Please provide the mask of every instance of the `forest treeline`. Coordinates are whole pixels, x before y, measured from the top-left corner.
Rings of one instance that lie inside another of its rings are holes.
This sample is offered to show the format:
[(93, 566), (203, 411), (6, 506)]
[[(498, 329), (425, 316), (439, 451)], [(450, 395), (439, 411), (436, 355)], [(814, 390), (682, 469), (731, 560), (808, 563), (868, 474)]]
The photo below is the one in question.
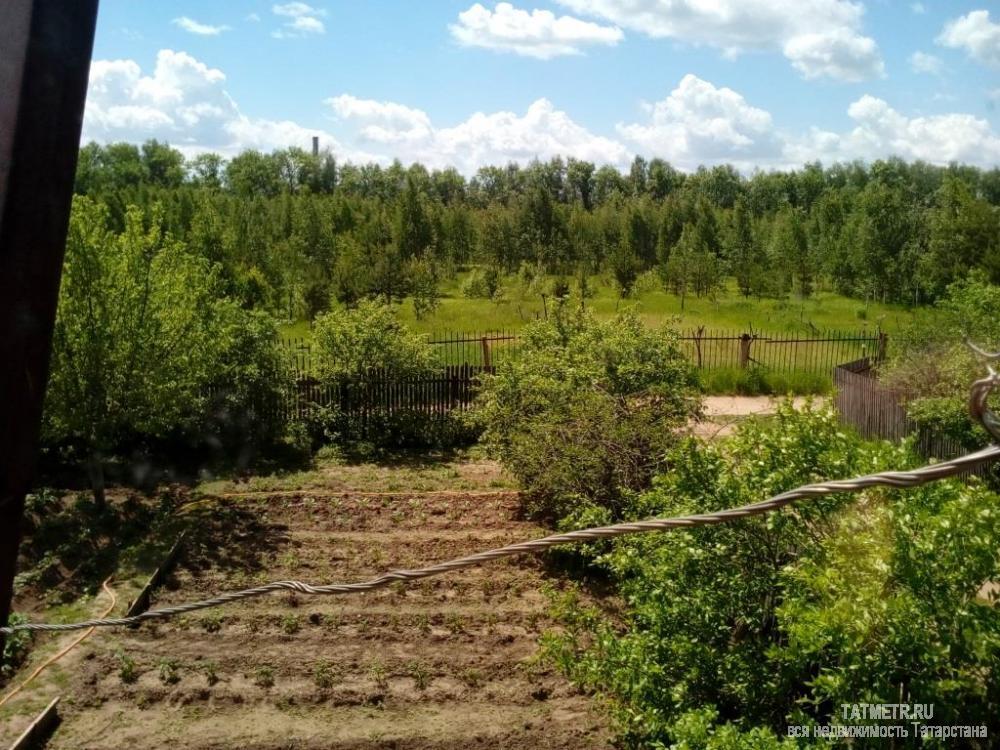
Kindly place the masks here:
[(641, 274), (655, 270), (667, 290), (682, 296), (711, 294), (731, 277), (743, 295), (761, 297), (808, 296), (819, 286), (861, 299), (921, 305), (939, 298), (950, 284), (976, 269), (1000, 283), (1000, 171), (957, 165), (941, 167), (893, 158), (872, 163), (808, 164), (797, 170), (743, 175), (726, 165), (685, 174), (661, 159), (636, 158), (627, 172), (574, 159), (484, 167), (468, 179), (453, 169), (431, 170), (420, 166), (339, 163), (330, 152), (314, 155), (296, 147), (267, 154), (248, 150), (228, 161), (211, 152), (188, 159), (167, 144), (150, 141), (142, 145), (90, 143), (81, 150), (75, 190), (106, 205), (112, 229), (124, 230), (128, 206), (135, 205), (160, 218), (171, 237), (217, 267), (227, 293), (248, 308), (267, 310), (283, 318), (310, 320), (336, 302), (352, 305), (371, 296), (393, 301), (412, 296), (419, 314), (436, 306), (441, 282), (473, 264), (480, 270), (468, 293), (491, 297), (505, 275), (555, 275), (586, 293), (588, 278), (598, 273), (612, 278), (624, 298)]

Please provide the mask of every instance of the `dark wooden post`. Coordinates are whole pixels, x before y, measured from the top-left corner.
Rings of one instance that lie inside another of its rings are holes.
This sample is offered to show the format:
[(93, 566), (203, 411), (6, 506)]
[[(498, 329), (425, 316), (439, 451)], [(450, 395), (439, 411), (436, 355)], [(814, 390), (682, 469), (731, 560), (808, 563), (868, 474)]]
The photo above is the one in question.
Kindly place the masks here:
[(51, 342), (82, 123), (98, 4), (97, 0), (6, 0), (0, 12), (0, 355), (0, 622), (8, 622), (20, 538), (24, 499), (32, 481), (36, 465), (41, 413), (47, 380)]
[(751, 360), (750, 351), (752, 339), (752, 335), (748, 333), (744, 333), (740, 335), (739, 346), (739, 364), (740, 368), (748, 368)]
[(881, 365), (885, 360), (887, 352), (887, 341), (888, 337), (886, 333), (882, 331), (879, 331), (878, 336), (878, 342), (875, 360), (875, 365)]
[(481, 339), (482, 352), (483, 358), (483, 365), (487, 372), (491, 372), (492, 364), (490, 340), (485, 335)]

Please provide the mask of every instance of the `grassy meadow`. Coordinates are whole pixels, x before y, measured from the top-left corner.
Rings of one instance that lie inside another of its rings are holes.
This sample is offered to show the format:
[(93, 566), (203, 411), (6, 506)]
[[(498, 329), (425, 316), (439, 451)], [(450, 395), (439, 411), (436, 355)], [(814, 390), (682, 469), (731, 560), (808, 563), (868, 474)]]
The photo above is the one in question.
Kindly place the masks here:
[[(680, 298), (664, 291), (660, 285), (641, 280), (632, 296), (621, 300), (610, 279), (597, 277), (591, 281), (594, 292), (585, 305), (599, 317), (606, 318), (631, 306), (651, 326), (670, 324), (682, 330), (699, 328), (746, 331), (750, 328), (769, 333), (806, 334), (820, 330), (853, 331), (878, 328), (891, 333), (907, 325), (914, 316), (912, 309), (901, 305), (870, 303), (821, 290), (804, 300), (792, 295), (785, 299), (748, 299), (739, 294), (731, 279), (723, 291), (712, 298), (688, 296), (682, 312)], [(417, 320), (412, 300), (408, 299), (398, 306), (400, 319), (415, 330), (428, 333), (516, 330), (545, 313), (545, 307), (554, 304), (550, 298), (544, 304), (540, 296), (521, 294), (515, 281), (509, 278), (498, 301), (464, 297), (461, 288), (467, 274), (460, 274), (457, 278), (442, 284), (440, 304), (433, 313)], [(283, 327), (284, 334), (290, 338), (308, 336), (309, 323), (300, 321)]]

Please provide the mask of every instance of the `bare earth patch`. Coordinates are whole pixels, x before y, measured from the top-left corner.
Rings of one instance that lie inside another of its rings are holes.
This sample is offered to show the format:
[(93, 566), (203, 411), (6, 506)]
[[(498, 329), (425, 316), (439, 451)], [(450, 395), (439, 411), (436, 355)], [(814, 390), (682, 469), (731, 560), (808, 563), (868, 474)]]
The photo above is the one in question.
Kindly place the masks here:
[[(610, 746), (610, 733), (592, 698), (582, 695), (537, 656), (539, 634), (551, 626), (543, 587), (563, 584), (536, 559), (526, 558), (355, 596), (315, 598), (281, 595), (252, 600), (130, 630), (100, 631), (83, 647), (65, 681), (62, 724), (49, 744), (53, 748), (301, 748), (601, 748)], [(460, 478), (479, 475), (477, 492), (334, 492), (333, 482), (358, 482), (356, 477), (333, 477), (322, 498), (305, 492), (270, 497), (230, 500), (198, 507), (191, 544), (169, 586), (161, 591), (154, 606), (168, 605), (266, 581), (293, 577), (315, 582), (352, 581), (389, 569), (415, 566), (538, 535), (542, 530), (517, 518), (518, 494), (508, 490), (485, 491), (495, 469), (459, 468)]]

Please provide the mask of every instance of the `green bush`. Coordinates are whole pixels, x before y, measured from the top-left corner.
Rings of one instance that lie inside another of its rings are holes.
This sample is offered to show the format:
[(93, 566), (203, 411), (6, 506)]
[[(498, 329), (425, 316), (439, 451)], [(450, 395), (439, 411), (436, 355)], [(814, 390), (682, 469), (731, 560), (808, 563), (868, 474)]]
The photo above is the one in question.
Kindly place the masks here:
[(988, 349), (1000, 346), (1000, 286), (988, 282), (981, 273), (972, 273), (968, 277), (950, 285), (945, 296), (937, 302), (934, 316), (921, 317), (899, 336), (893, 355), (883, 373), (883, 381), (906, 394), (908, 414), (924, 432), (951, 438), (967, 448), (983, 447), (988, 441), (987, 433), (969, 419), (967, 402), (970, 384), (985, 375), (985, 363), (962, 342), (965, 337)]
[(312, 331), (317, 351), (318, 378), (335, 394), (332, 402), (315, 409), (310, 423), (314, 440), (349, 444), (360, 448), (367, 442), (376, 451), (453, 444), (467, 440), (468, 430), (457, 420), (431, 416), (417, 410), (386, 413), (380, 411), (376, 404), (363, 417), (354, 410), (343, 407), (346, 402), (356, 404), (367, 398), (369, 380), (373, 378), (385, 381), (419, 380), (436, 376), (442, 365), (436, 352), (423, 335), (416, 334), (401, 323), (390, 306), (372, 301), (363, 301), (355, 308), (336, 309), (318, 318)]
[(400, 322), (393, 308), (386, 304), (366, 299), (353, 308), (338, 308), (318, 317), (314, 324), (312, 334), (316, 347), (317, 373), (321, 381), (332, 384), (366, 376), (373, 371), (380, 371), (389, 377), (416, 377), (432, 373), (438, 364), (434, 351), (424, 336), (412, 332)]
[[(841, 703), (934, 703), (934, 724), (986, 724), (992, 732), (1000, 728), (1000, 610), (977, 598), (983, 582), (1000, 576), (1000, 504), (983, 486), (947, 481), (905, 491), (880, 490), (800, 501), (791, 509), (733, 523), (616, 540), (597, 561), (617, 585), (627, 608), (613, 620), (565, 595), (556, 602), (565, 632), (546, 636), (546, 650), (576, 682), (609, 698), (626, 744), (633, 747), (779, 747), (787, 725), (841, 723)], [(796, 413), (786, 404), (769, 423), (745, 422), (729, 441), (707, 445), (688, 440), (670, 455), (670, 471), (656, 479), (653, 490), (635, 498), (624, 511), (628, 518), (696, 513), (746, 504), (810, 481), (907, 466), (914, 459), (901, 448), (865, 443), (841, 430), (833, 413), (824, 409)]]
[(595, 503), (617, 514), (626, 493), (646, 488), (651, 477), (663, 468), (666, 452), (676, 441), (676, 429), (699, 411), (695, 373), (678, 347), (675, 333), (648, 330), (632, 312), (610, 321), (598, 321), (584, 312), (559, 308), (551, 320), (537, 322), (523, 329), (518, 353), (498, 366), (496, 374), (484, 378), (472, 419), (484, 430), (482, 441), (517, 478), (529, 497), (529, 511), (551, 517), (560, 517), (579, 504)]
[[(32, 643), (32, 632), (21, 630), (4, 637), (2, 653), (2, 662), (0, 662), (0, 678), (6, 679), (16, 671), (24, 661), (30, 651)], [(29, 618), (19, 613), (10, 613), (7, 625), (12, 626), (23, 624), (27, 622)]]

